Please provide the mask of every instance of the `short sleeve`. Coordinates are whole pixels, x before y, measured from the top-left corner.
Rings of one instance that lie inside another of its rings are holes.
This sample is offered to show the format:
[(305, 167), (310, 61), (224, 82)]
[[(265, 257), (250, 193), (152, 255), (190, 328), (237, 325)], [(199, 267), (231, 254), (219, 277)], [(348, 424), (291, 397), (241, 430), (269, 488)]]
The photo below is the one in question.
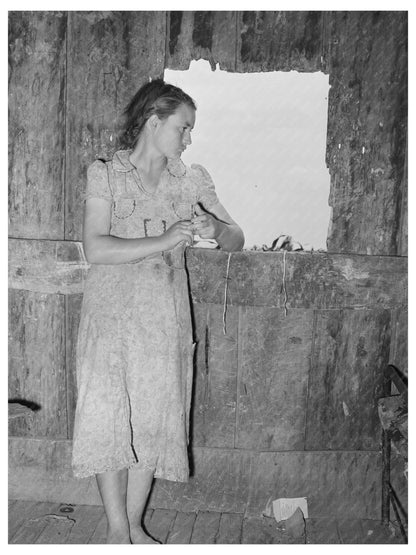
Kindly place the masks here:
[(198, 164), (192, 164), (191, 167), (194, 170), (197, 188), (197, 202), (200, 202), (204, 209), (208, 210), (212, 207), (219, 202), (215, 189), (214, 183), (210, 175), (206, 169), (202, 166)]
[(87, 173), (87, 181), (86, 190), (83, 198), (86, 200), (90, 198), (102, 198), (109, 201), (112, 201), (112, 196), (109, 184), (107, 167), (104, 161), (97, 160), (89, 166)]

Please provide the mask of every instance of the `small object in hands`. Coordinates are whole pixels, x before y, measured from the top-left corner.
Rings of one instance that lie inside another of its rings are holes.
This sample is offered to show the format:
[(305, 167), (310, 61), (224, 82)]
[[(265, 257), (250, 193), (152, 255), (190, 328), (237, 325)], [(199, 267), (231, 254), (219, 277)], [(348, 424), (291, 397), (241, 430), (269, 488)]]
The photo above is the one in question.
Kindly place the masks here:
[[(185, 266), (185, 258), (184, 254), (185, 248), (192, 245), (192, 242), (186, 240), (182, 241), (172, 249), (168, 251), (163, 251), (162, 255), (164, 260), (167, 265), (175, 269), (183, 269)], [(194, 205), (189, 202), (180, 202), (172, 201), (172, 207), (173, 211), (180, 221), (191, 221), (194, 215)]]
[(305, 521), (304, 516), (302, 511), (299, 506), (294, 513), (285, 521), (285, 528), (286, 532), (290, 534), (294, 538), (298, 538), (305, 534)]

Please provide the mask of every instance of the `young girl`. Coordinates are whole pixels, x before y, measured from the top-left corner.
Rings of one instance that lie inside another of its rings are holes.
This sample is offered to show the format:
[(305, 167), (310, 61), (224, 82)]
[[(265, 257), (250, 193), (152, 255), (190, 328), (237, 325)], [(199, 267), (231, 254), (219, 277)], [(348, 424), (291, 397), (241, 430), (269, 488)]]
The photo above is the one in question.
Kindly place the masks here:
[(154, 477), (186, 483), (189, 476), (187, 452), (193, 365), (193, 349), (189, 299), (183, 252), (186, 246), (192, 244), (194, 232), (204, 239), (214, 239), (227, 251), (240, 250), (244, 243), (243, 233), (218, 200), (211, 177), (201, 165), (186, 167), (180, 159), (182, 152), (190, 145), (196, 110), (195, 102), (180, 89), (161, 80), (154, 80), (140, 88), (125, 110), (126, 122), (123, 142), (128, 149), (117, 151), (110, 162), (95, 161), (88, 170), (83, 237), (85, 255), (91, 266), (85, 286), (77, 348), (77, 375), (78, 397), (75, 420), (73, 451), (73, 468), (75, 476), (84, 477), (95, 474), (108, 521), (107, 543), (157, 543), (142, 528), (142, 515)]

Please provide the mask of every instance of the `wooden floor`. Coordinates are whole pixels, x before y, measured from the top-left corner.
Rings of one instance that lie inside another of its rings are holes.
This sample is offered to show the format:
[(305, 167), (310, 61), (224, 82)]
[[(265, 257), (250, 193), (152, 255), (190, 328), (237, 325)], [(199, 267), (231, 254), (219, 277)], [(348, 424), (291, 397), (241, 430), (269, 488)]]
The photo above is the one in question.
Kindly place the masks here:
[[(210, 512), (186, 513), (163, 509), (149, 509), (146, 513), (144, 522), (150, 534), (163, 543), (172, 544), (275, 544), (303, 543), (312, 544), (371, 544), (404, 543), (398, 531), (384, 527), (378, 521), (362, 520), (306, 519), (306, 533), (298, 539), (293, 538), (278, 526), (274, 519), (265, 517), (247, 518), (243, 514)], [(106, 518), (102, 506), (70, 505), (55, 503), (10, 500), (9, 505), (9, 544), (105, 544)]]

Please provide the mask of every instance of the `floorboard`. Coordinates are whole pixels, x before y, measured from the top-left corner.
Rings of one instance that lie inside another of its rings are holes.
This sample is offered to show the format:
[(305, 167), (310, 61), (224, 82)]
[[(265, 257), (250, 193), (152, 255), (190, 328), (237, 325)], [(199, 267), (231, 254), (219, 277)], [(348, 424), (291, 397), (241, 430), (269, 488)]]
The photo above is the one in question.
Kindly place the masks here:
[(338, 532), (340, 539), (340, 543), (345, 544), (359, 544), (363, 543), (364, 533), (360, 519), (343, 518), (337, 520), (337, 526)]
[(251, 517), (243, 519), (242, 536), (241, 544), (305, 544), (305, 535), (299, 538), (294, 538), (286, 532), (284, 530), (280, 524), (279, 526), (273, 518), (259, 517)]
[(186, 513), (178, 512), (177, 514), (171, 530), (167, 539), (167, 544), (190, 544), (190, 542), (196, 517), (196, 513)]
[(154, 509), (151, 517), (146, 527), (147, 530), (152, 537), (161, 542), (165, 543), (171, 528), (176, 517), (177, 512), (176, 510), (162, 509)]
[(39, 544), (66, 544), (75, 522), (70, 516), (56, 514), (52, 514), (44, 517), (47, 522), (46, 526), (38, 537), (34, 543)]
[(190, 542), (192, 544), (214, 544), (218, 533), (221, 515), (219, 512), (201, 511), (197, 515), (194, 525)]
[(13, 506), (13, 524), (10, 530), (9, 543), (16, 544), (35, 544), (37, 540), (49, 523), (47, 515), (56, 513), (60, 505), (59, 503), (40, 502), (30, 501), (20, 501)]
[(218, 535), (216, 541), (217, 544), (240, 544), (242, 532), (243, 516), (242, 514), (228, 513), (222, 513), (220, 521)]
[(324, 518), (316, 519), (308, 518), (310, 519), (306, 519), (306, 535), (308, 544), (340, 544), (340, 539), (338, 534), (337, 523), (335, 519)]
[[(163, 543), (172, 544), (329, 544), (400, 544), (404, 543), (399, 530), (392, 525), (385, 527), (378, 521), (346, 518), (340, 519), (306, 519), (305, 534), (299, 538), (293, 538), (285, 531), (283, 523), (276, 523), (273, 518), (261, 517), (248, 517), (244, 518), (243, 514), (223, 513), (211, 511), (187, 512), (165, 509), (147, 509), (144, 516), (144, 526), (149, 533)], [(73, 505), (32, 501), (13, 500), (9, 501), (9, 544), (106, 544), (107, 520), (102, 506)]]
[(402, 543), (402, 539), (399, 534), (399, 536), (395, 536), (393, 530), (379, 522), (371, 520), (361, 520), (361, 526), (363, 530), (363, 544), (393, 544)]
[[(66, 543), (71, 544), (89, 544), (97, 527), (103, 516), (105, 517), (103, 506), (96, 506), (78, 505), (69, 508), (73, 508), (73, 512), (67, 513), (69, 517), (74, 519), (75, 522), (69, 533)], [(60, 509), (61, 510), (67, 508), (64, 504)]]
[(107, 519), (103, 509), (102, 514), (96, 526), (96, 527), (87, 543), (90, 544), (106, 544), (107, 523)]

